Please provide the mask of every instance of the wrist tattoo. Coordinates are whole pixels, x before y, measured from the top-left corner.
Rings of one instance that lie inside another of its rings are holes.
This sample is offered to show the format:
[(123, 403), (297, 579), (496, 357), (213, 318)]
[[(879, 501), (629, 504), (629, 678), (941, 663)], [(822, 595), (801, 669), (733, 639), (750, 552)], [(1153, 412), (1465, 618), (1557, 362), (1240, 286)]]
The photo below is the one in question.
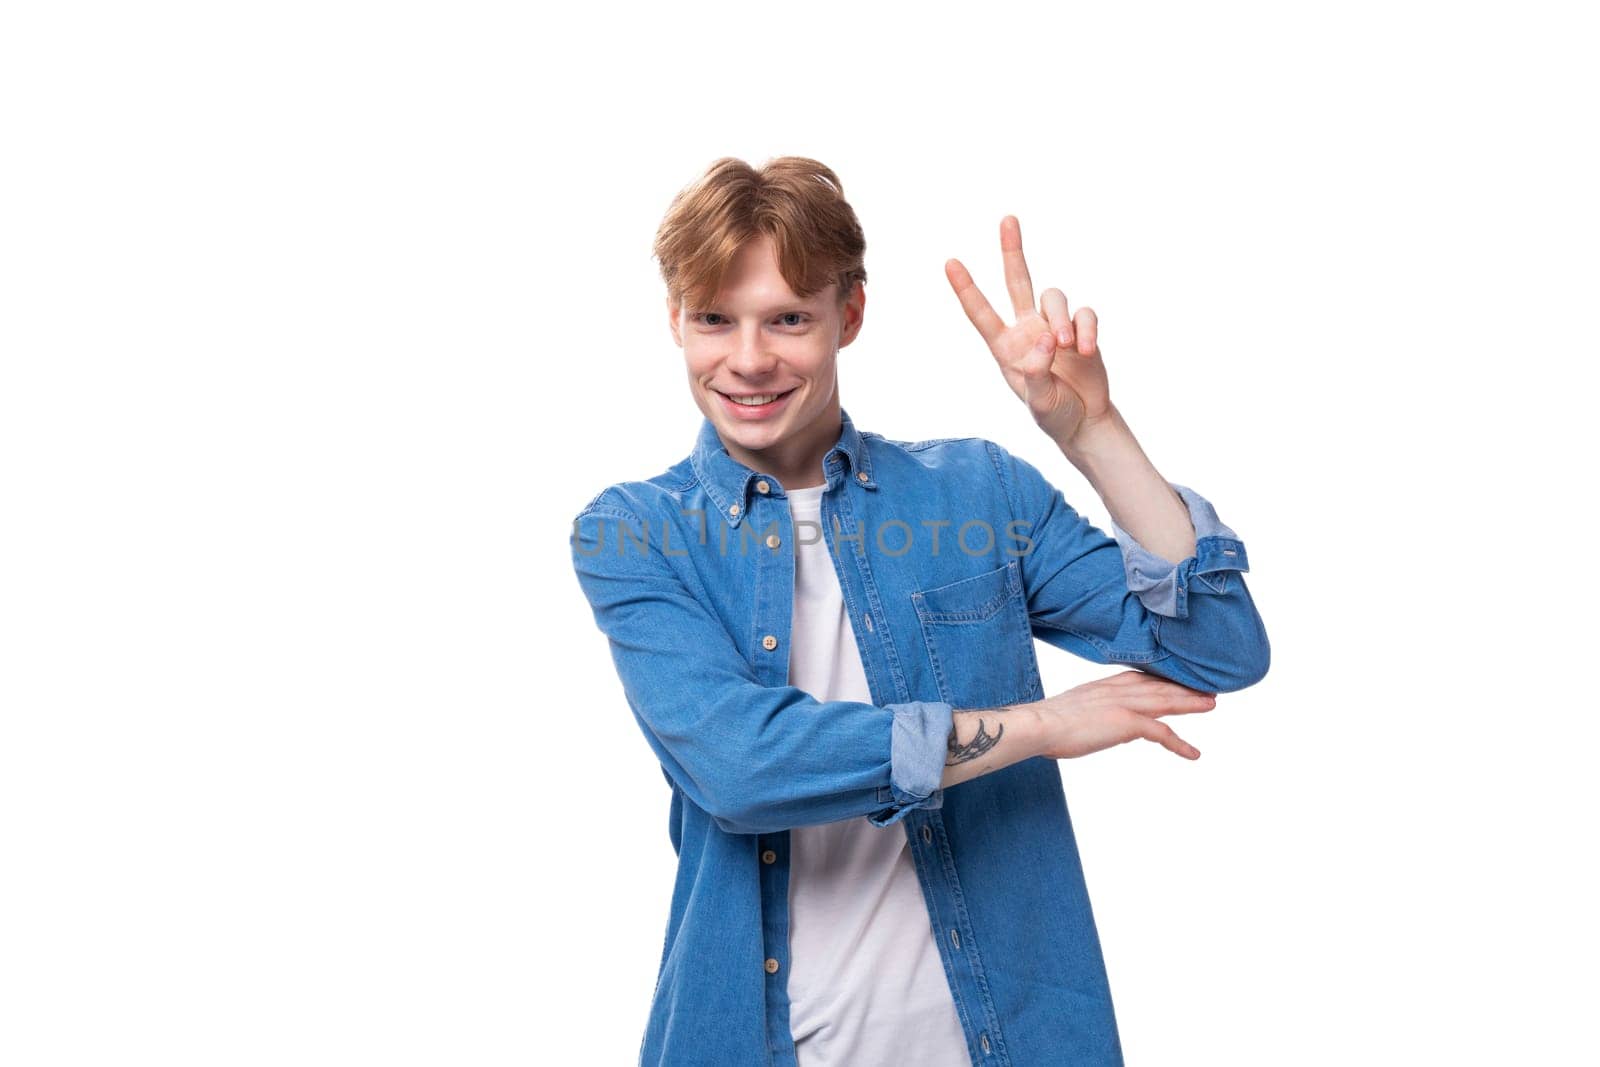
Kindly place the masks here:
[[(991, 750), (1003, 736), (1004, 724), (998, 724), (996, 732), (991, 736), (986, 730), (984, 720), (979, 718), (977, 732), (970, 741), (964, 743), (958, 742), (954, 726), (948, 738), (946, 767), (976, 759)], [(991, 709), (974, 709), (979, 710), (1006, 711), (1008, 707), (1000, 707)]]

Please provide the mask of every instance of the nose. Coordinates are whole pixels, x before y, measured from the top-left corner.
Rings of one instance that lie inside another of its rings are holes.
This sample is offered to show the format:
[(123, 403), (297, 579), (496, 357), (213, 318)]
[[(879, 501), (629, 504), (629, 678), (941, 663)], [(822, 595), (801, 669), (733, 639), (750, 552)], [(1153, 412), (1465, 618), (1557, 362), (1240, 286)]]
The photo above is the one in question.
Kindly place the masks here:
[(726, 362), (730, 370), (744, 378), (759, 379), (768, 374), (777, 366), (778, 356), (770, 350), (762, 336), (759, 323), (741, 331)]

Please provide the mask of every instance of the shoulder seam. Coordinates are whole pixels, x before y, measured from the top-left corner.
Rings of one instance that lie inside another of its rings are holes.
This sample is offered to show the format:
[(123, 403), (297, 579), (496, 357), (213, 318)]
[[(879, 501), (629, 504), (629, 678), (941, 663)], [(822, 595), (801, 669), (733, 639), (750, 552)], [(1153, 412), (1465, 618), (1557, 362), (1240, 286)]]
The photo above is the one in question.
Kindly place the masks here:
[(662, 486), (663, 489), (674, 492), (685, 490), (694, 487), (699, 481), (698, 476), (692, 471), (690, 471), (686, 480), (678, 484)]
[(607, 486), (598, 492), (579, 510), (578, 514), (580, 517), (596, 507), (603, 496), (611, 491), (611, 487)]
[(602, 489), (591, 498), (578, 513), (580, 517), (593, 511), (608, 508), (613, 511), (623, 511), (628, 517), (638, 519), (635, 514), (618, 503), (601, 503), (609, 494), (613, 494), (626, 485), (645, 486), (662, 492), (673, 493), (685, 491), (699, 484), (700, 479), (691, 471), (685, 479), (674, 483), (662, 484), (655, 481), (663, 475), (657, 475), (650, 478), (615, 483)]
[(890, 443), (896, 444), (908, 451), (920, 451), (936, 445), (974, 440), (985, 440), (977, 435), (964, 435), (920, 440), (916, 441), (891, 441)]
[(1010, 479), (1006, 476), (1005, 466), (1000, 455), (1002, 448), (996, 442), (985, 440), (986, 451), (995, 469), (1013, 520), (1017, 518), (1017, 510), (1015, 497)]
[(602, 500), (615, 490), (616, 486), (607, 486), (594, 496), (580, 511), (576, 517), (579, 519), (592, 513), (602, 513), (637, 521), (637, 517), (629, 510), (617, 504), (608, 502), (602, 503)]

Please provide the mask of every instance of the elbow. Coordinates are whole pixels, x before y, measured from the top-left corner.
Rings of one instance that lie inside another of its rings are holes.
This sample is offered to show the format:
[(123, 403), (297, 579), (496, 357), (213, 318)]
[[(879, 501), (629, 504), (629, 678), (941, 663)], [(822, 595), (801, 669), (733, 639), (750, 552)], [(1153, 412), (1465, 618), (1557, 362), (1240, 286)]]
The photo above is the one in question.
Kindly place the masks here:
[(1251, 685), (1264, 679), (1270, 669), (1271, 654), (1270, 643), (1263, 632), (1256, 673)]
[(1265, 678), (1270, 668), (1271, 648), (1265, 630), (1260, 628), (1255, 642), (1242, 643), (1240, 656), (1225, 679), (1219, 679), (1226, 683), (1218, 688), (1217, 692), (1230, 692), (1237, 691), (1256, 685)]
[(1244, 666), (1241, 670), (1236, 683), (1230, 687), (1231, 691), (1241, 690), (1255, 685), (1264, 679), (1270, 668), (1270, 648), (1263, 645), (1259, 653)]
[(1229, 629), (1212, 633), (1200, 647), (1181, 650), (1168, 646), (1144, 668), (1194, 689), (1214, 693), (1236, 692), (1255, 685), (1264, 679), (1270, 668), (1271, 646), (1258, 616), (1249, 623), (1243, 622)]
[(1256, 653), (1252, 661), (1249, 684), (1253, 685), (1263, 680), (1269, 671), (1271, 659), (1271, 646), (1264, 627), (1258, 618), (1257, 622), (1259, 639), (1255, 647)]

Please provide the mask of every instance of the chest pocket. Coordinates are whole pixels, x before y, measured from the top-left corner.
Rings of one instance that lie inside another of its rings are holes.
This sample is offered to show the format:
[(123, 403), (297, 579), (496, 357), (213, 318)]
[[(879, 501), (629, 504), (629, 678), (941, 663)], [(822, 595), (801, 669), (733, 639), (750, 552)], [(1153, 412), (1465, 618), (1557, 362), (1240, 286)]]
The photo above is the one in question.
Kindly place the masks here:
[(914, 592), (912, 598), (941, 699), (959, 708), (990, 707), (1042, 698), (1018, 560), (1010, 562), (1000, 568), (950, 583)]

